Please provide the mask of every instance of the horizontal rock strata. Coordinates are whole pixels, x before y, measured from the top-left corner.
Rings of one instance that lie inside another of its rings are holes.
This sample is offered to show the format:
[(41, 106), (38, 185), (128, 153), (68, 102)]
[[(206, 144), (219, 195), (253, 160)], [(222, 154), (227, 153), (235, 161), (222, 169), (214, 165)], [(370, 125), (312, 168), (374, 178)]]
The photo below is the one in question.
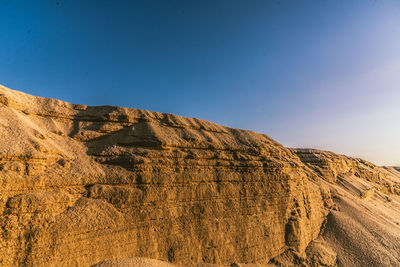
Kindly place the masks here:
[(252, 263), (279, 263), (284, 255), (303, 255), (309, 243), (317, 237), (329, 211), (334, 207), (328, 183), (334, 183), (346, 172), (372, 181), (388, 192), (397, 192), (397, 188), (386, 180), (387, 173), (366, 162), (326, 152), (286, 148), (265, 135), (221, 126), (206, 121), (142, 110), (107, 106), (94, 107), (71, 104), (57, 100), (37, 97), (0, 87), (0, 251), (0, 266), (89, 266), (106, 260), (143, 257), (183, 264), (205, 263), (228, 264), (233, 262)]
[(336, 154), (328, 151), (324, 151), (313, 149), (291, 149), (300, 159), (307, 166), (323, 179), (329, 182), (334, 183), (346, 176), (354, 176), (367, 181), (374, 183), (377, 190), (386, 193), (390, 193), (400, 195), (400, 188), (399, 183), (393, 180), (393, 171), (398, 175), (398, 171), (394, 168), (392, 172), (387, 168), (379, 167), (365, 160)]
[(97, 107), (70, 104), (57, 100), (34, 97), (4, 88), (0, 88), (0, 144), (1, 148), (0, 161), (0, 209), (1, 215), (0, 266), (26, 265), (87, 266), (107, 259), (139, 256), (179, 263), (207, 262), (212, 263), (246, 262), (265, 263), (288, 249), (303, 252), (310, 241), (316, 237), (327, 212), (329, 194), (308, 178), (299, 159), (292, 152), (265, 135), (221, 126), (201, 120), (140, 110), (107, 106)]

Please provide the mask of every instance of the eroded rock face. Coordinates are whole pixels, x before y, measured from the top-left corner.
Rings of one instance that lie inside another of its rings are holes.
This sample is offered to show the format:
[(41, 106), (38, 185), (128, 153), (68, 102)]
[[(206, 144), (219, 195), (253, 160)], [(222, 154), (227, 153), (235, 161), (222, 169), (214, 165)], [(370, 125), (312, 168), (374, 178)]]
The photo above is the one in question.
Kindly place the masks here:
[(267, 136), (253, 132), (225, 127), (202, 120), (140, 110), (108, 106), (92, 107), (32, 96), (0, 87), (0, 266), (90, 266), (97, 263), (109, 263), (112, 259), (137, 263), (136, 257), (156, 259), (184, 265), (199, 263), (229, 264), (233, 262), (307, 266), (336, 265), (336, 251), (323, 247), (324, 241), (315, 241), (326, 223), (327, 215), (336, 207), (331, 192), (338, 195), (337, 183), (347, 190), (344, 178), (350, 175), (369, 182), (359, 191), (350, 192), (364, 201), (375, 197), (375, 192), (398, 193), (400, 187), (390, 177), (396, 170), (379, 168), (368, 162), (317, 150), (287, 149)]
[[(300, 159), (307, 166), (323, 179), (331, 183), (335, 183), (339, 180), (346, 176), (354, 176), (367, 181), (374, 183), (374, 188), (385, 193), (400, 194), (400, 185), (393, 180), (393, 174), (388, 171), (388, 168), (379, 167), (365, 160), (336, 154), (328, 151), (324, 151), (313, 149), (291, 149)], [(396, 171), (396, 166), (393, 171)]]
[(315, 238), (326, 215), (329, 196), (316, 182), (309, 179), (303, 168), (303, 163), (289, 150), (265, 135), (221, 126), (197, 119), (190, 119), (172, 115), (110, 106), (92, 107), (71, 104), (56, 100), (34, 97), (2, 87), (0, 91), (0, 184), (0, 211), (2, 215), (0, 221), (0, 266), (26, 265), (87, 266), (107, 259), (139, 256), (179, 263), (209, 262), (214, 263), (248, 262), (264, 263), (288, 249), (303, 252), (311, 240)]

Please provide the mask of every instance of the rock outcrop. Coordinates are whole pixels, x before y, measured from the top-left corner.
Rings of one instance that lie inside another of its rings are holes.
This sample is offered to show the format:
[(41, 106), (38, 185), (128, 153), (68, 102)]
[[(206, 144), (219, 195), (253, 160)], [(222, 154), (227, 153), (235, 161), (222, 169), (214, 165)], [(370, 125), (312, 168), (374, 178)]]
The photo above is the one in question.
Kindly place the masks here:
[[(361, 160), (313, 150), (288, 149), (265, 135), (221, 126), (206, 121), (142, 110), (107, 106), (94, 107), (71, 104), (57, 100), (35, 97), (0, 86), (0, 266), (88, 266), (109, 260), (145, 257), (185, 265), (199, 263), (229, 264), (233, 262), (283, 265), (287, 261), (301, 265), (319, 265), (307, 252), (319, 247), (314, 241), (320, 234), (328, 215), (335, 207), (330, 185), (350, 174), (374, 183), (381, 193), (399, 193), (399, 187), (392, 180), (393, 173)], [(331, 254), (328, 262), (336, 262)]]
[(353, 175), (359, 178), (375, 183), (378, 190), (387, 193), (400, 194), (400, 188), (398, 184), (393, 182), (393, 173), (390, 173), (389, 168), (379, 167), (369, 162), (362, 159), (347, 157), (349, 156), (340, 155), (327, 151), (323, 151), (312, 149), (291, 149), (295, 154), (299, 156), (300, 160), (304, 163), (323, 179), (329, 182), (334, 183), (346, 176)]
[(361, 159), (357, 159), (329, 152), (312, 149), (290, 149), (298, 155), (302, 162), (310, 169), (323, 181), (327, 182), (334, 204), (321, 230), (319, 237), (311, 242), (306, 250), (307, 257), (306, 265), (315, 266), (399, 266), (400, 262), (400, 173), (397, 168), (385, 167), (380, 167)]

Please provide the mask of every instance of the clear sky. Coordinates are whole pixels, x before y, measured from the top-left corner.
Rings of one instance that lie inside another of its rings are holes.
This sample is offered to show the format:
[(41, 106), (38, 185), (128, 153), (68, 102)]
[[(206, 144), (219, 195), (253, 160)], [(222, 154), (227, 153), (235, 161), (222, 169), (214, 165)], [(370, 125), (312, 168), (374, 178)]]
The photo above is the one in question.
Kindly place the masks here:
[(313, 147), (364, 158), (378, 164), (400, 165), (400, 0), (326, 0), (322, 1), (292, 0), (196, 0), (89, 1), (81, 0), (36, 1), (0, 0), (0, 84), (35, 95), (61, 99), (69, 102), (93, 105), (107, 104), (165, 112), (204, 119), (228, 126), (253, 130), (267, 134), (283, 144), (292, 147)]

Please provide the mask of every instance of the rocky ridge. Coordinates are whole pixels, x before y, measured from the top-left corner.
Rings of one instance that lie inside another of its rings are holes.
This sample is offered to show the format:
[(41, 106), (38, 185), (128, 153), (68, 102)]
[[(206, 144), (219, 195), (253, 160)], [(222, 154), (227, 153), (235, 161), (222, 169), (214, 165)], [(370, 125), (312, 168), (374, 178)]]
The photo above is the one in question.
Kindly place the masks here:
[(346, 255), (335, 252), (327, 237), (322, 236), (331, 215), (338, 211), (338, 192), (356, 181), (363, 181), (361, 186), (353, 186), (347, 192), (366, 202), (379, 196), (390, 197), (397, 204), (396, 194), (400, 192), (399, 181), (400, 173), (395, 169), (378, 167), (365, 161), (316, 150), (288, 149), (263, 134), (221, 126), (207, 121), (141, 110), (108, 106), (93, 107), (27, 95), (4, 87), (0, 87), (0, 244), (0, 266), (90, 266), (106, 260), (145, 257), (183, 265), (206, 263), (223, 265), (234, 262), (241, 263), (312, 266), (334, 266), (346, 261)]

